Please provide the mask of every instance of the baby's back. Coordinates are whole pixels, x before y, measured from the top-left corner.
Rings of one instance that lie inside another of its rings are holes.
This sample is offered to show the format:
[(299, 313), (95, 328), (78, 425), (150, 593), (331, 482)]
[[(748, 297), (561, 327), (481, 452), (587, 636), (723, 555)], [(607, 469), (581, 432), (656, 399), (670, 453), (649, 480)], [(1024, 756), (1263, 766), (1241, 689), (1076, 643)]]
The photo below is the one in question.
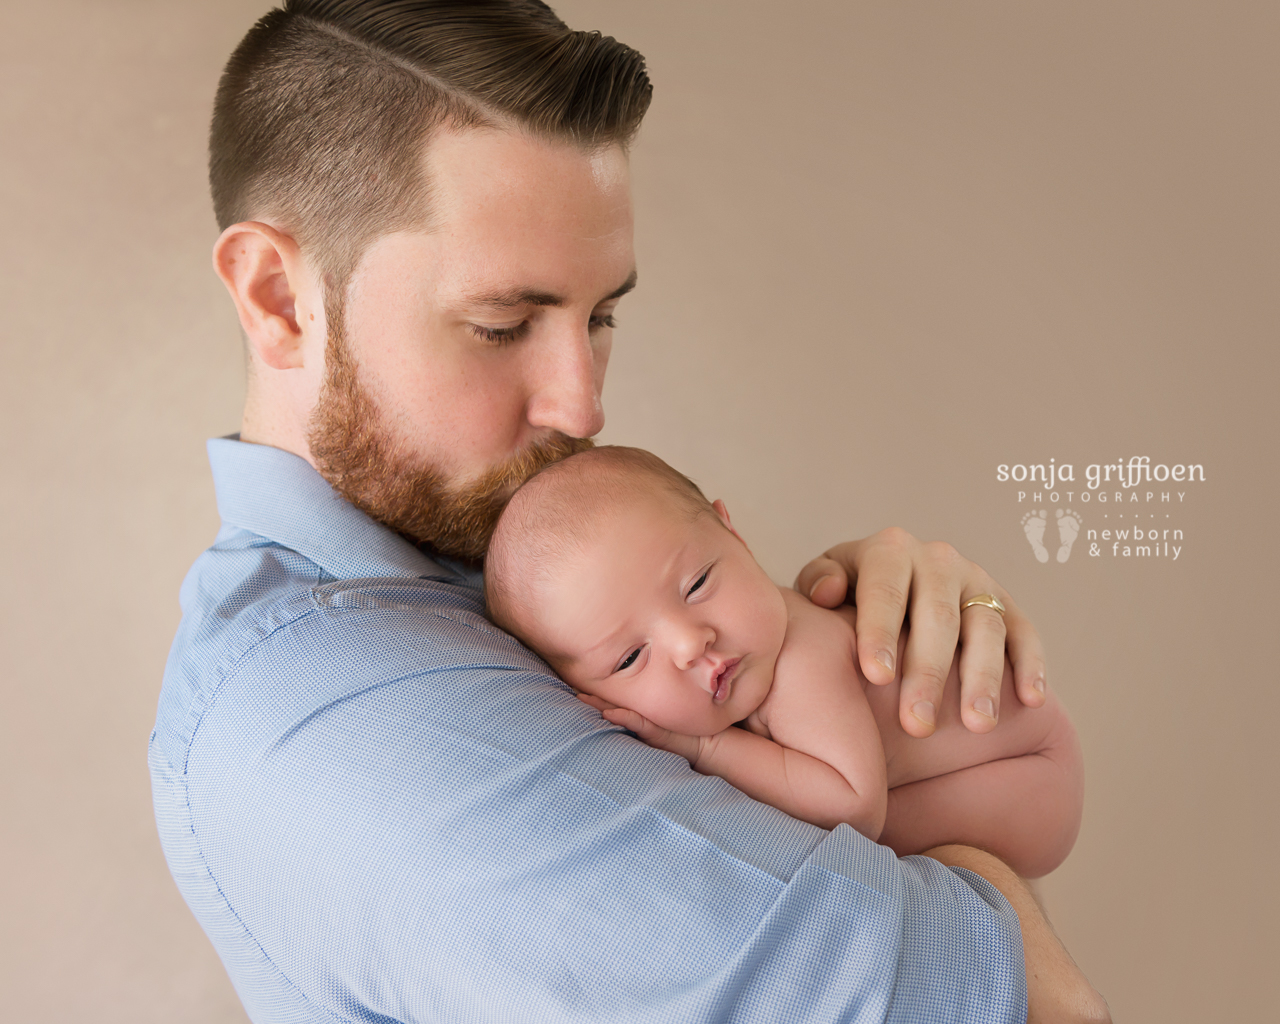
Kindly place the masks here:
[[(848, 604), (831, 611), (815, 605), (788, 588), (780, 588), (789, 609), (788, 629), (777, 664), (774, 687), (762, 708), (774, 739), (785, 744), (789, 725), (799, 717), (823, 717), (823, 706), (805, 698), (813, 680), (800, 676), (812, 672), (817, 661), (831, 675), (862, 691), (874, 716), (884, 749), (889, 789), (993, 760), (1021, 756), (1046, 744), (1067, 716), (1053, 693), (1042, 709), (1024, 707), (1014, 691), (1012, 670), (1007, 660), (1001, 686), (999, 723), (992, 731), (981, 735), (967, 730), (961, 719), (958, 649), (952, 661), (933, 735), (924, 740), (910, 736), (899, 721), (901, 672), (887, 685), (875, 685), (867, 679), (858, 666), (855, 627), (857, 610)], [(908, 629), (901, 631), (895, 664), (902, 667), (909, 642)], [(774, 701), (781, 705), (780, 714), (768, 705)], [(804, 658), (794, 656), (804, 649)]]

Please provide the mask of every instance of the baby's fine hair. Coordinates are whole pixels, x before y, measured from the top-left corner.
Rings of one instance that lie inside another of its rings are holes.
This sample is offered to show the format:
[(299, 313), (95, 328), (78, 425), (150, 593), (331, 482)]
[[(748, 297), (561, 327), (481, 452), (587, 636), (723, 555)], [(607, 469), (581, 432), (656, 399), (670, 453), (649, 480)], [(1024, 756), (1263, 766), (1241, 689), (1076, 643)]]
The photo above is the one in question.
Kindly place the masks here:
[(553, 579), (554, 569), (583, 542), (595, 534), (604, 516), (644, 496), (659, 495), (669, 500), (673, 511), (692, 520), (704, 514), (714, 514), (713, 506), (694, 482), (648, 451), (624, 446), (598, 446), (546, 466), (528, 479), (513, 495), (496, 525), (484, 563), (484, 587), (488, 617), (498, 626), (520, 637), (522, 627), (515, 614), (517, 601)]

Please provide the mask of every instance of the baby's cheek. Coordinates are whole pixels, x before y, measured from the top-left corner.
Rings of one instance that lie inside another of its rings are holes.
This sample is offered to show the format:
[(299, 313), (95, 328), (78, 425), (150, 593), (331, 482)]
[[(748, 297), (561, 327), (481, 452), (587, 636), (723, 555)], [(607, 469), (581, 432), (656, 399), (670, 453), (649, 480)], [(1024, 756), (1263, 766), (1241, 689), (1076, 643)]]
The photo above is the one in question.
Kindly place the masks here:
[(629, 707), (626, 703), (617, 699), (610, 692), (609, 687), (602, 687), (598, 681), (575, 679), (562, 675), (562, 680), (579, 694), (602, 700), (619, 707)]
[(783, 644), (789, 619), (786, 602), (778, 588), (770, 583), (770, 591), (767, 600), (761, 600), (759, 620), (756, 627), (756, 635), (760, 638), (761, 654), (775, 659)]
[(636, 709), (648, 719), (663, 728), (685, 735), (710, 735), (719, 730), (710, 729), (705, 709), (696, 709), (688, 707), (678, 700), (666, 699), (652, 699), (645, 702), (646, 710)]

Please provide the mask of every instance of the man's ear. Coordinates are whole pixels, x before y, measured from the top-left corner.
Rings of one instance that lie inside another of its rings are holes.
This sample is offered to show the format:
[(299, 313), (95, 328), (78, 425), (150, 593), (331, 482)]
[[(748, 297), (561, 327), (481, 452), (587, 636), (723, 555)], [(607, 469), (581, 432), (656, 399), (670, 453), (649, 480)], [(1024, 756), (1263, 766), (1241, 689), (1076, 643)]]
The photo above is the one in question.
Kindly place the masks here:
[(746, 542), (733, 526), (725, 503), (720, 498), (712, 502), (712, 506), (718, 517), (723, 524), (747, 549), (750, 553), (750, 549)]
[(243, 222), (228, 227), (216, 242), (213, 251), (213, 265), (232, 297), (249, 344), (266, 365), (275, 369), (291, 369), (303, 366), (305, 330), (302, 325), (305, 320), (315, 321), (318, 310), (313, 310), (306, 266), (294, 239), (262, 222)]

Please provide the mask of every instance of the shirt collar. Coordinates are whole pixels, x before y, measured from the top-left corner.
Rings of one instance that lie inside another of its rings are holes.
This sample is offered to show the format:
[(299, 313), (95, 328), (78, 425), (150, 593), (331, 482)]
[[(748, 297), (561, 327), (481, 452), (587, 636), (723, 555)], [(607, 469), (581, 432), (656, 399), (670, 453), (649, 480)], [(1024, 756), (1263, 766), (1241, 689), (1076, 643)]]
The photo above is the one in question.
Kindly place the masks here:
[(245, 529), (298, 552), (338, 579), (401, 577), (426, 578), (473, 587), (479, 586), (479, 574), (439, 556), (430, 557), (392, 531), (378, 523), (339, 496), (311, 465), (296, 455), (274, 447), (243, 442), (235, 436), (208, 440), (207, 448), (213, 474), (219, 512), (224, 523)]

